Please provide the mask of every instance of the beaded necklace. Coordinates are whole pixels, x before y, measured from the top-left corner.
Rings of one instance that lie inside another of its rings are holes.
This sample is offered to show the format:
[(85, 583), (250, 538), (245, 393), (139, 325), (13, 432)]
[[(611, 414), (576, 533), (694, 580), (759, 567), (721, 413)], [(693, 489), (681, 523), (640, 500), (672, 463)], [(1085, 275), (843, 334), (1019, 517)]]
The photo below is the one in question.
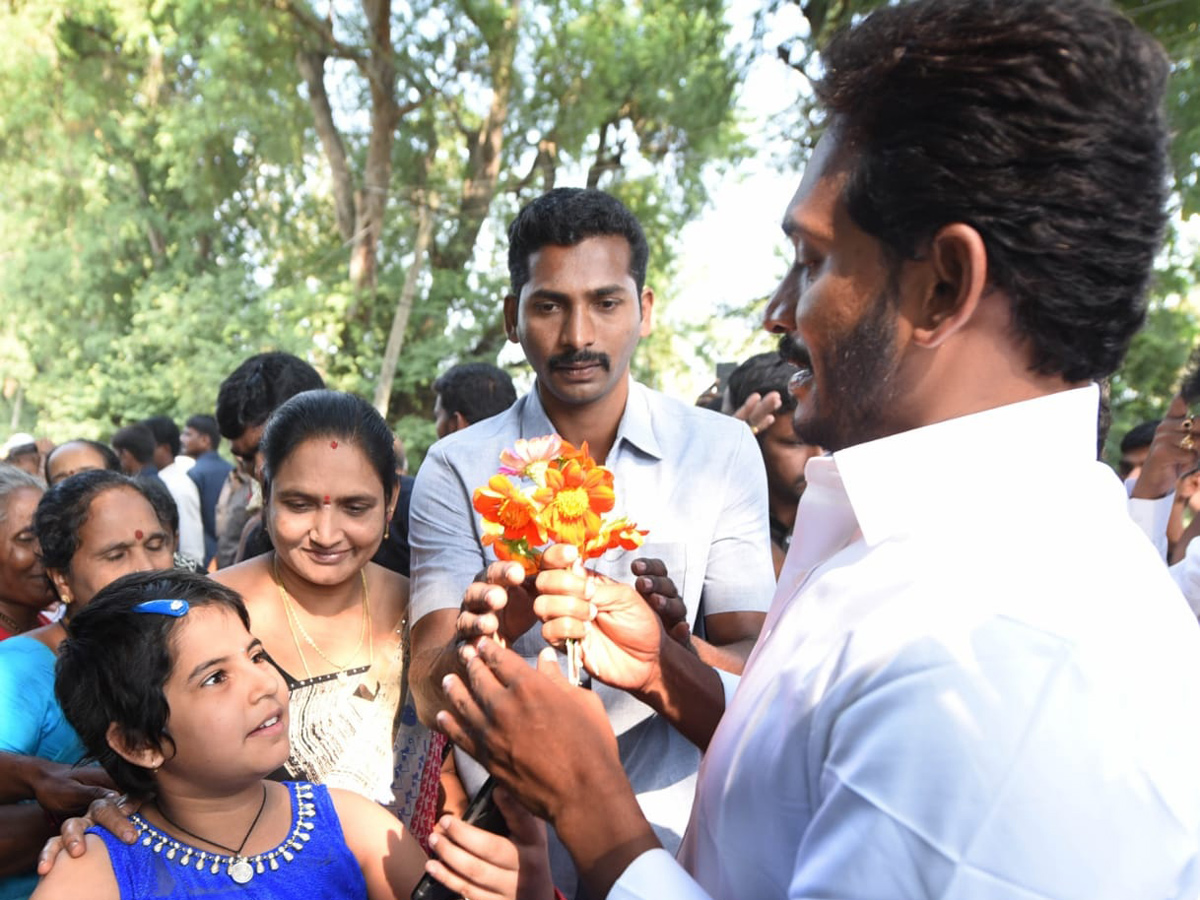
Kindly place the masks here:
[(272, 871), (278, 870), (280, 857), (285, 863), (294, 860), (294, 851), (300, 851), (309, 840), (314, 824), (310, 821), (315, 814), (311, 787), (295, 783), (296, 822), (288, 837), (274, 850), (247, 857), (211, 853), (183, 843), (157, 829), (136, 813), (130, 817), (138, 832), (141, 844), (159, 855), (165, 851), (166, 860), (177, 860), (183, 866), (190, 865), (194, 857), (196, 871), (202, 871), (207, 865), (211, 874), (217, 875), (223, 866), (227, 875), (238, 884), (246, 884), (256, 874), (263, 874), (268, 868)]

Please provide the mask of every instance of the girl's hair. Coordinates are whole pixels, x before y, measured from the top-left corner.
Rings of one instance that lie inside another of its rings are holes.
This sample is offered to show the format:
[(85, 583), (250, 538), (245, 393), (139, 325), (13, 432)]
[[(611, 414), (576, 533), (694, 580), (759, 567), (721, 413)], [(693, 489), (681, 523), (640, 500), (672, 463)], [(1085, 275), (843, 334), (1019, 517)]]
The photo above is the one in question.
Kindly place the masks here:
[(68, 571), (72, 560), (79, 547), (79, 532), (87, 520), (92, 501), (103, 492), (120, 487), (128, 487), (145, 497), (155, 511), (156, 517), (164, 528), (170, 529), (170, 523), (163, 518), (164, 511), (158, 508), (141, 482), (118, 473), (106, 470), (87, 470), (75, 474), (48, 489), (40, 501), (34, 515), (34, 530), (40, 546), (40, 555), (44, 568)]
[(21, 489), (32, 488), (42, 491), (44, 487), (36, 478), (18, 467), (5, 463), (0, 463), (0, 522), (4, 521), (7, 515), (8, 502), (10, 495)]
[(68, 638), (60, 646), (56, 670), (55, 693), (64, 715), (87, 749), (88, 757), (101, 763), (121, 791), (142, 800), (156, 793), (153, 771), (125, 760), (109, 746), (107, 735), (110, 724), (115, 724), (128, 747), (149, 747), (170, 756), (174, 748), (166, 729), (170, 711), (163, 688), (176, 662), (172, 635), (188, 614), (176, 616), (138, 611), (136, 606), (150, 600), (185, 600), (192, 609), (217, 604), (235, 612), (247, 630), (251, 624), (240, 594), (203, 576), (177, 570), (128, 574), (107, 585), (68, 624)]
[(366, 401), (351, 394), (325, 390), (314, 390), (297, 394), (279, 407), (269, 419), (262, 438), (264, 497), (269, 497), (272, 480), (294, 449), (308, 439), (325, 438), (351, 443), (360, 448), (380, 477), (384, 490), (385, 508), (390, 502), (396, 487), (396, 463), (392, 434), (378, 411)]

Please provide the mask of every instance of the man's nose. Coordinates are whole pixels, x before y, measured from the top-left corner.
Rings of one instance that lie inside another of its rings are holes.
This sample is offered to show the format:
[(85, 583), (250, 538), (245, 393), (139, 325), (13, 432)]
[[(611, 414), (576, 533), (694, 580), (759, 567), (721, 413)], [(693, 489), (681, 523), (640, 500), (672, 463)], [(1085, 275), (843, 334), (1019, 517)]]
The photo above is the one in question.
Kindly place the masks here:
[(764, 313), (763, 328), (772, 333), (792, 333), (795, 329), (795, 320), (796, 306), (799, 296), (797, 272), (793, 269), (784, 278), (777, 287), (769, 300)]

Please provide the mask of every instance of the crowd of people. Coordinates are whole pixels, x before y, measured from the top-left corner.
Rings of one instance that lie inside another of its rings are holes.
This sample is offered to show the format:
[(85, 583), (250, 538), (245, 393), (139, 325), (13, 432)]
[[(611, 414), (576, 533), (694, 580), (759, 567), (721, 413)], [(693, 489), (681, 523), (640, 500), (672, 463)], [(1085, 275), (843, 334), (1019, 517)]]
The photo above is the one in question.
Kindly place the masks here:
[[(1157, 46), (1103, 0), (915, 0), (878, 9), (828, 45), (815, 93), (827, 123), (782, 221), (795, 261), (764, 312), (780, 348), (748, 359), (693, 405), (636, 382), (629, 363), (655, 320), (645, 235), (629, 209), (599, 189), (555, 188), (522, 207), (509, 226), (504, 326), (537, 378), (523, 397), (503, 370), (480, 362), (450, 367), (434, 381), (437, 441), (411, 477), (399, 442), (368, 401), (327, 388), (312, 365), (280, 351), (247, 358), (216, 389), (213, 412), (127, 424), (103, 441), (48, 442), (14, 434), (0, 464), (0, 897), (427, 897), (424, 875), (464, 898), (1197, 898), (1200, 889), (1200, 541), (1200, 433), (1183, 390), (1163, 417), (1125, 435), (1119, 473), (1097, 460), (1102, 390), (1140, 324), (1166, 209), (1165, 59)], [(606, 509), (644, 532), (642, 545), (583, 562), (575, 545), (546, 548), (536, 572), (500, 557), (472, 499), (508, 451), (550, 434), (588, 454), (613, 477)], [(463, 820), (470, 799), (494, 786), (502, 834)], [(567, 681), (570, 641), (591, 683)], [(1034, 435), (1036, 456), (1015, 449)]]

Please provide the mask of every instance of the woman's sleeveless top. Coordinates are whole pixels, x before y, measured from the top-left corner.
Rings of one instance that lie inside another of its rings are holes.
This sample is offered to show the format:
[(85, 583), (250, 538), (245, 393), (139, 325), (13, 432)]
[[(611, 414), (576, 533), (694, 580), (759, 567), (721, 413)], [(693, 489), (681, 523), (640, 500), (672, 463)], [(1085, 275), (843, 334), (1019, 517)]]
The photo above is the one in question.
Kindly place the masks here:
[(284, 777), (350, 790), (386, 806), (393, 803), (394, 739), (401, 695), (402, 649), (400, 645), (376, 657), (372, 667), (363, 666), (300, 680), (276, 665), (290, 690), (289, 719), (290, 755), (283, 768)]

